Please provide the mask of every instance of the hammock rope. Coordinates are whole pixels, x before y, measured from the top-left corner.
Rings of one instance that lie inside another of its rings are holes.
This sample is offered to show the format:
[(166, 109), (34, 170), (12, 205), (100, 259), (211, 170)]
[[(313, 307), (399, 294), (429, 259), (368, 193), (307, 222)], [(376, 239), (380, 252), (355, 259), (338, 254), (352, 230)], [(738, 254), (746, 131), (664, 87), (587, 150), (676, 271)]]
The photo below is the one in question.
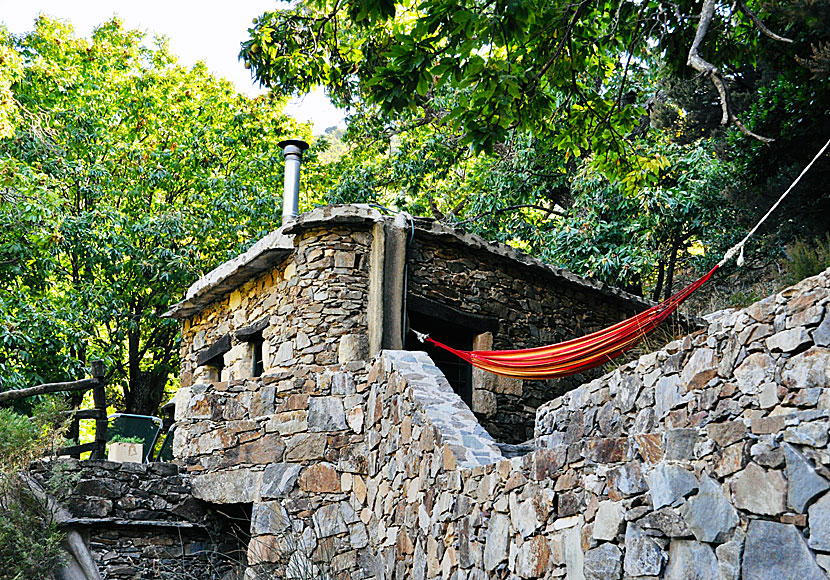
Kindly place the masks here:
[(737, 266), (743, 265), (743, 246), (773, 212), (830, 145), (830, 139), (775, 203), (743, 239), (728, 250), (721, 261), (707, 273), (664, 301), (638, 314), (609, 327), (580, 337), (556, 344), (526, 349), (512, 350), (470, 351), (453, 348), (413, 329), (412, 331), (421, 342), (428, 342), (461, 358), (477, 368), (499, 375), (513, 378), (539, 380), (563, 377), (583, 372), (606, 363), (619, 356), (641, 341), (676, 310), (688, 297), (709, 280), (716, 271), (740, 251)]

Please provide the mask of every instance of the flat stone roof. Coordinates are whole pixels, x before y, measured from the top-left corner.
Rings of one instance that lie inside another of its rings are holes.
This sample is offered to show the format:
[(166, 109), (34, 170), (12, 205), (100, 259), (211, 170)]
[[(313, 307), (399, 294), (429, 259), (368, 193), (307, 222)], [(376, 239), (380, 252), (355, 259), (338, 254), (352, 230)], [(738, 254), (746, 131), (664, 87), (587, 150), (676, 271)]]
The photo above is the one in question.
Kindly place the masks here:
[[(283, 261), (294, 251), (294, 237), (304, 231), (329, 225), (370, 224), (385, 222), (392, 224), (395, 216), (386, 215), (377, 209), (363, 204), (325, 206), (300, 214), (298, 218), (264, 237), (239, 256), (222, 264), (198, 280), (188, 288), (182, 301), (172, 306), (163, 316), (181, 319), (194, 315), (219, 298), (237, 288), (253, 277)], [(649, 308), (654, 303), (592, 279), (578, 276), (564, 269), (552, 266), (499, 242), (489, 242), (481, 237), (431, 219), (416, 217), (408, 220), (413, 236), (443, 239), (469, 247), (478, 252), (494, 255), (572, 285), (597, 292), (613, 300), (627, 302), (639, 307)]]

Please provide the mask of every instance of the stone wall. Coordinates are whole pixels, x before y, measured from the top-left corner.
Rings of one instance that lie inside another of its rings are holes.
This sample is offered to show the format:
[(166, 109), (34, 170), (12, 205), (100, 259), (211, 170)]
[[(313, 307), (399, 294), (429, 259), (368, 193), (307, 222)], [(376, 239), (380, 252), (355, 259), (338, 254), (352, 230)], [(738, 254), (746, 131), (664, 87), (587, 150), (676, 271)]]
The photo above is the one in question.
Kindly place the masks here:
[(423, 383), (440, 381), (428, 361), (407, 359), (408, 353), (384, 353), (371, 393), (366, 419), (366, 435), (370, 451), (367, 491), (359, 513), (378, 558), (373, 569), (363, 574), (382, 578), (566, 578), (577, 579), (662, 578), (713, 578), (734, 579), (827, 578), (830, 561), (830, 456), (827, 449), (830, 409), (830, 275), (830, 270), (745, 309), (710, 316), (708, 328), (644, 357), (541, 407), (537, 422), (538, 450), (522, 457), (472, 466), (463, 459), (479, 442), (458, 451), (440, 418), (451, 412), (451, 395), (442, 410), (424, 400)]
[[(407, 252), (408, 292), (470, 314), (489, 317), (499, 324), (495, 333), (482, 333), (474, 346), (480, 350), (529, 348), (563, 341), (595, 331), (628, 317), (647, 306), (595, 283), (580, 280), (568, 273), (540, 264), (523, 264), (514, 257), (501, 256), (490, 248), (471, 247), (471, 240), (460, 241), (448, 236), (438, 237), (418, 229)], [(525, 381), (503, 378), (475, 370), (472, 408), (488, 431), (501, 442), (519, 443), (532, 438), (536, 408), (543, 403), (601, 374), (599, 369), (559, 380)]]
[[(234, 540), (237, 534), (232, 523), (192, 495), (189, 481), (177, 465), (164, 463), (144, 464), (62, 459), (57, 461), (37, 464), (33, 471), (34, 477), (44, 483), (51, 473), (60, 473), (60, 480), (66, 483), (66, 492), (61, 502), (72, 516), (61, 527), (80, 532), (103, 579), (198, 578), (208, 580), (221, 578), (225, 573), (239, 567), (240, 543)], [(247, 537), (247, 528), (240, 535)]]
[[(342, 359), (359, 359), (368, 357), (368, 342), (366, 312), (371, 231), (367, 228), (328, 227), (304, 231), (295, 241), (295, 251), (279, 266), (249, 281), (184, 321), (181, 344), (182, 386), (187, 388), (193, 384), (239, 380), (251, 377), (251, 343), (238, 339), (236, 332), (264, 320), (263, 366), (267, 373), (304, 366), (336, 365)], [(230, 337), (230, 350), (224, 354), (224, 367), (221, 376), (212, 376), (209, 368), (198, 365), (198, 357), (224, 336)]]

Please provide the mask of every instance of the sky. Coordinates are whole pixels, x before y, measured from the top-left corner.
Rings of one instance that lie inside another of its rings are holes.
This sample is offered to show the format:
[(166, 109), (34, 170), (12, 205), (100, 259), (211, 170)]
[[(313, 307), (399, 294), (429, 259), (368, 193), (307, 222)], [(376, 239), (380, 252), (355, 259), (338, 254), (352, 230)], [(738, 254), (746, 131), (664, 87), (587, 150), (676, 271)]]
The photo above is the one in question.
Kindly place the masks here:
[[(71, 21), (78, 35), (88, 37), (96, 26), (116, 15), (124, 21), (126, 26), (146, 31), (152, 36), (156, 34), (168, 36), (172, 52), (178, 56), (181, 63), (190, 66), (202, 59), (211, 71), (232, 81), (239, 91), (254, 95), (264, 92), (251, 78), (250, 73), (237, 58), (241, 42), (246, 38), (252, 19), (267, 10), (276, 8), (279, 4), (274, 0), (238, 0), (220, 2), (180, 0), (0, 0), (0, 20), (13, 33), (22, 33), (31, 30), (36, 16), (41, 13)], [(286, 113), (302, 122), (313, 120), (315, 133), (321, 133), (330, 126), (342, 124), (344, 112), (331, 106), (321, 88), (304, 97), (293, 100), (286, 109)]]

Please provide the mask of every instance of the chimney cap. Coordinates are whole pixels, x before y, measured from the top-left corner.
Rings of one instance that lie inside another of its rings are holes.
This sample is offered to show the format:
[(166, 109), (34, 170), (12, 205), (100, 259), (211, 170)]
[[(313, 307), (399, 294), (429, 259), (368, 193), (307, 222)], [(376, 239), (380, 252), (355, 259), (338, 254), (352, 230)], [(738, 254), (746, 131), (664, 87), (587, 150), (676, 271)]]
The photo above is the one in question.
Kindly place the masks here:
[(278, 143), (278, 146), (284, 150), (288, 147), (293, 146), (298, 148), (299, 152), (303, 152), (308, 149), (310, 145), (302, 139), (287, 139)]

